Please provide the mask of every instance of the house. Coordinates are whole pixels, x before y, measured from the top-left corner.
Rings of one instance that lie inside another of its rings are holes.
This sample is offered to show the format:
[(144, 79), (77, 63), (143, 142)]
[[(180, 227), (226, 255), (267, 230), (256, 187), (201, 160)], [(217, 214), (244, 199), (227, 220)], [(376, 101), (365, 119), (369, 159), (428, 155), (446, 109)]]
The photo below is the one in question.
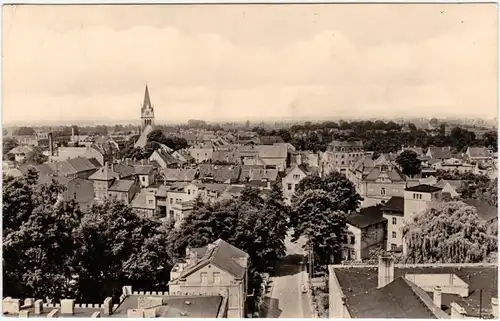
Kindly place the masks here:
[(438, 159), (442, 161), (448, 159), (452, 158), (452, 152), (451, 147), (438, 147), (433, 146), (429, 147), (425, 155), (430, 158), (433, 159)]
[(26, 173), (28, 168), (32, 167), (36, 169), (39, 174), (39, 178), (46, 176), (53, 176), (70, 177), (68, 178), (77, 177), (87, 179), (96, 172), (99, 167), (98, 162), (94, 159), (89, 159), (81, 157), (70, 159), (65, 161), (36, 165), (22, 165), (18, 167), (21, 172)]
[(95, 158), (101, 166), (104, 165), (104, 156), (101, 152), (96, 149), (92, 147), (59, 147), (57, 151), (58, 154), (59, 155), (51, 158), (55, 161), (62, 161), (79, 157), (84, 158), (90, 159)]
[(168, 168), (164, 169), (161, 169), (160, 172), (161, 179), (166, 183), (181, 182), (190, 182), (194, 180), (198, 177), (199, 173), (197, 169), (177, 169)]
[(406, 176), (400, 171), (398, 167), (388, 160), (386, 155), (380, 155), (375, 161), (368, 158), (358, 160), (349, 170), (348, 177), (354, 184), (358, 192), (363, 198), (362, 206), (365, 207), (379, 204), (383, 201), (387, 201), (394, 196), (402, 196), (406, 185)]
[(219, 292), (201, 294), (192, 292), (186, 293), (180, 293), (153, 291), (132, 291), (132, 286), (124, 286), (118, 302), (114, 303), (111, 297), (106, 298), (102, 304), (88, 303), (75, 303), (75, 299), (64, 299), (57, 303), (46, 303), (42, 301), (28, 298), (23, 301), (8, 297), (3, 299), (3, 313), (4, 317), (38, 318), (42, 317), (51, 318), (125, 318), (227, 318), (228, 308), (228, 299), (225, 293)]
[(436, 170), (451, 171), (457, 171), (461, 173), (469, 172), (473, 172), (475, 167), (474, 165), (470, 164), (464, 162), (460, 159), (452, 157), (447, 159), (440, 162), (434, 162), (431, 166), (432, 168)]
[(130, 204), (135, 195), (140, 189), (140, 188), (135, 180), (119, 179), (115, 179), (112, 184), (108, 187), (107, 192), (108, 190), (107, 197), (109, 198), (113, 198), (126, 204)]
[(363, 143), (360, 141), (341, 141), (335, 140), (330, 143), (327, 147), (327, 149), (321, 156), (320, 166), (322, 167), (322, 170), (325, 175), (333, 171), (337, 171), (346, 175), (350, 165), (354, 164), (356, 161), (365, 156)]
[(169, 288), (171, 292), (192, 292), (201, 294), (214, 292), (225, 291), (228, 297), (228, 312), (227, 316), (230, 318), (242, 318), (246, 317), (246, 297), (248, 286), (248, 277), (249, 255), (243, 251), (220, 239), (202, 248), (187, 248), (186, 253), (185, 262), (176, 264), (171, 271), (171, 279), (169, 283)]
[(498, 318), (498, 268), (496, 264), (445, 264), (394, 264), (391, 257), (381, 257), (377, 265), (350, 264), (334, 265), (329, 265), (329, 318), (432, 319), (455, 319), (478, 318), (480, 312), (483, 318)]
[(65, 187), (65, 189), (62, 196), (65, 201), (75, 200), (75, 202), (79, 205), (80, 209), (85, 210), (90, 209), (94, 202), (94, 186), (92, 182), (78, 177), (50, 176), (46, 175), (44, 176), (40, 176), (38, 180), (38, 185), (45, 185), (49, 184), (54, 181), (60, 184)]
[(13, 137), (17, 142), (20, 145), (34, 146), (38, 146), (38, 140), (36, 134), (34, 135), (12, 135), (12, 139)]
[(204, 163), (211, 162), (212, 158), (213, 158), (214, 146), (210, 143), (206, 144), (200, 144), (194, 145), (189, 148), (190, 154), (195, 160), (196, 163)]
[[(103, 201), (109, 197), (109, 189), (116, 181), (120, 179), (120, 175), (113, 170), (113, 165), (107, 163), (88, 178), (94, 183), (95, 200), (99, 202)], [(124, 200), (129, 199), (128, 192), (124, 190), (132, 183), (127, 183), (127, 186), (124, 186), (120, 183), (113, 188), (112, 195), (120, 199)], [(130, 182), (130, 180), (125, 180)]]
[(23, 146), (18, 146), (10, 150), (7, 154), (14, 155), (14, 160), (17, 162), (21, 162), (25, 160), (26, 155), (34, 151), (34, 148), (31, 146), (25, 145), (21, 145)]
[(443, 196), (449, 199), (453, 199), (461, 195), (460, 194), (459, 192), (458, 192), (462, 186), (462, 180), (446, 180), (442, 179), (440, 180), (434, 184), (430, 184), (428, 185), (433, 185), (437, 187), (441, 187)]
[(305, 165), (309, 167), (317, 167), (319, 172), (320, 163), (319, 158), (319, 154), (317, 153), (306, 151), (298, 151), (296, 152), (292, 152), (291, 155), (290, 160), (290, 164), (291, 166), (295, 164), (300, 165)]
[(190, 165), (195, 163), (197, 161), (189, 154), (191, 153), (187, 150), (179, 150), (177, 151), (173, 151), (171, 154), (171, 156), (178, 160), (181, 164), (185, 164)]
[(296, 187), (300, 182), (301, 180), (310, 175), (318, 174), (317, 170), (311, 168), (304, 165), (299, 165), (295, 164), (292, 168), (287, 168), (286, 174), (282, 179), (282, 183), (283, 195), (284, 199), (287, 204), (291, 204), (291, 200), (294, 193), (295, 193)]
[(157, 173), (157, 169), (155, 166), (151, 165), (135, 165), (134, 167), (133, 165), (134, 172), (137, 177), (141, 187), (148, 187), (153, 184), (155, 183), (156, 173)]
[(381, 209), (384, 218), (387, 220), (387, 239), (385, 247), (387, 251), (398, 251), (402, 250), (402, 234), (404, 223), (404, 197), (394, 196), (381, 207)]
[(485, 147), (468, 147), (464, 155), (468, 162), (474, 163), (479, 162), (485, 162), (493, 159), (493, 151)]
[(266, 166), (266, 168), (272, 168), (277, 169), (281, 172), (285, 170), (287, 166), (288, 154), (288, 150), (285, 144), (280, 144), (278, 145), (257, 145), (241, 146), (239, 149), (240, 159), (241, 157), (243, 165), (255, 165)]
[(362, 208), (359, 213), (352, 213), (347, 218), (347, 233), (343, 235), (342, 250), (342, 261), (360, 261), (370, 258), (370, 250), (385, 246), (387, 220), (382, 216), (381, 206), (372, 206), (370, 207)]
[[(406, 188), (404, 191), (404, 214), (403, 218), (404, 222), (411, 222), (414, 216), (422, 213), (426, 211), (430, 204), (442, 201), (442, 188), (434, 186), (422, 184), (415, 186)], [(406, 254), (406, 248), (404, 240), (403, 235), (396, 235), (396, 237), (391, 237), (391, 241), (396, 241), (396, 239), (401, 239), (401, 243), (403, 244), (403, 254)]]
[(146, 191), (141, 191), (135, 195), (131, 203), (131, 207), (138, 213), (144, 217), (151, 218), (155, 216), (156, 208), (156, 201), (154, 192)]
[(242, 170), (240, 166), (232, 165), (219, 165), (203, 164), (198, 166), (199, 174), (198, 178), (204, 182), (220, 183), (231, 184), (235, 184), (239, 182), (241, 173)]
[(279, 136), (260, 136), (259, 139), (261, 145), (272, 145), (276, 143), (284, 143), (283, 139)]
[(470, 206), (475, 207), (477, 211), (479, 217), (483, 220), (488, 224), (497, 224), (498, 218), (498, 208), (494, 206), (492, 206), (485, 202), (480, 200), (474, 199), (467, 199), (463, 201), (463, 202)]
[(161, 168), (177, 168), (183, 162), (177, 158), (161, 149), (158, 149), (153, 152), (149, 158), (150, 161), (153, 161), (159, 164)]

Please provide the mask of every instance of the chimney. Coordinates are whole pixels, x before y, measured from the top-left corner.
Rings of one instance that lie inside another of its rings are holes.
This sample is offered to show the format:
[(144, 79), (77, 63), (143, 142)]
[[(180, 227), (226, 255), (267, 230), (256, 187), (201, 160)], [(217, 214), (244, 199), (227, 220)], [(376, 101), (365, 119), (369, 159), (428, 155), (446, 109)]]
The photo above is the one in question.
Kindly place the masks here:
[(112, 314), (112, 307), (113, 307), (112, 303), (112, 299), (111, 297), (107, 297), (104, 301), (103, 308), (104, 315), (107, 316)]
[(74, 314), (74, 310), (75, 300), (73, 299), (64, 299), (62, 300), (61, 301), (61, 314), (69, 314), (73, 315)]
[(302, 157), (301, 153), (297, 153), (296, 156), (296, 164), (298, 165), (302, 165)]
[(464, 319), (466, 314), (466, 313), (465, 309), (455, 302), (453, 302), (450, 304), (451, 312), (451, 319)]
[(34, 313), (35, 315), (39, 315), (43, 313), (43, 301), (41, 299), (34, 301)]
[(498, 302), (498, 298), (494, 297), (492, 297), (491, 300), (492, 312), (492, 316), (493, 314), (494, 319), (498, 319), (499, 317), (499, 311)]
[(378, 288), (381, 288), (392, 282), (394, 279), (394, 262), (391, 256), (386, 256), (384, 257), (379, 257), (378, 272)]
[(440, 310), (442, 306), (442, 291), (441, 287), (437, 286), (434, 288), (433, 295), (433, 302)]

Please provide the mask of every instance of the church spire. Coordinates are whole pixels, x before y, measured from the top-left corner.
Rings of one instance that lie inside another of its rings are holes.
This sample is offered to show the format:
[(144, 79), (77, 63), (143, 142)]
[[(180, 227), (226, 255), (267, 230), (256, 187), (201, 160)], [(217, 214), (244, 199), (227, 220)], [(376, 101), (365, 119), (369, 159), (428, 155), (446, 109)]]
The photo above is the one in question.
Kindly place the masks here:
[(152, 109), (152, 105), (151, 104), (149, 92), (147, 82), (146, 84), (145, 91), (144, 100), (142, 108), (145, 109)]

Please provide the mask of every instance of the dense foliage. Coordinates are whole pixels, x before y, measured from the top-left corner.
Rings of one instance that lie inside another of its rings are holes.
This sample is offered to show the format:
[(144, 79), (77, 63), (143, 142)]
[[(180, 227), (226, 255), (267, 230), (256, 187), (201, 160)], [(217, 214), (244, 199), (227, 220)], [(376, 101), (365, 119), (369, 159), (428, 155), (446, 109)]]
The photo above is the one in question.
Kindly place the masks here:
[(129, 207), (113, 201), (107, 201), (103, 204), (95, 206), (87, 212), (82, 212), (74, 201), (65, 202), (62, 198), (63, 187), (54, 182), (49, 185), (36, 186), (36, 173), (30, 172), (24, 177), (15, 178), (3, 176), (3, 271), (4, 275), (3, 292), (5, 296), (46, 298), (56, 300), (63, 298), (74, 298), (80, 301), (100, 303), (108, 296), (119, 297), (121, 285), (130, 284), (139, 289), (166, 289), (171, 263), (166, 241), (169, 231), (160, 224), (138, 215)]
[(332, 263), (339, 263), (341, 256), (342, 237), (345, 232), (347, 216), (358, 208), (360, 204), (361, 198), (357, 193), (354, 186), (344, 175), (337, 172), (334, 172), (322, 178), (316, 175), (306, 177), (297, 185), (295, 193), (292, 199), (292, 212), (290, 218), (290, 223), (294, 230), (293, 241), (304, 235), (308, 240), (308, 245), (313, 247), (316, 262), (320, 265), (324, 265)]
[(147, 142), (144, 148), (134, 147), (135, 143), (139, 137), (138, 135), (135, 135), (130, 138), (129, 139), (121, 153), (121, 157), (135, 159), (135, 160), (148, 159), (151, 155), (155, 151), (160, 148), (160, 144), (166, 145), (168, 147), (174, 150), (178, 150), (183, 149), (188, 147), (187, 141), (183, 138), (175, 136), (166, 136), (160, 129), (156, 129), (147, 135)]
[(497, 236), (489, 232), (488, 224), (480, 219), (475, 208), (461, 202), (449, 202), (439, 203), (431, 207), (423, 213), (415, 216), (411, 222), (404, 227), (405, 241), (408, 249), (406, 259), (412, 263), (469, 263), (482, 262), (493, 252), (497, 252)]
[(48, 156), (44, 155), (42, 151), (39, 147), (33, 147), (31, 151), (26, 154), (22, 162), (21, 161), (22, 164), (33, 165), (37, 165), (46, 163), (49, 159)]
[(410, 150), (406, 150), (397, 156), (396, 163), (401, 167), (404, 174), (410, 177), (413, 177), (421, 172), (421, 162), (418, 158), (418, 156), (416, 152)]

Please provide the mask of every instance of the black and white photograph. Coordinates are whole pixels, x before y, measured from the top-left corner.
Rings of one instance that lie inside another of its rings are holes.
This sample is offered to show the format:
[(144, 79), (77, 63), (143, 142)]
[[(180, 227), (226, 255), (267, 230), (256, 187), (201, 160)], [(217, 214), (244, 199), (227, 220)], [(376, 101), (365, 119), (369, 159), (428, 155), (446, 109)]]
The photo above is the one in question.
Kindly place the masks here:
[(4, 318), (261, 318), (498, 319), (498, 171), (499, 11), (496, 3), (267, 3), (228, 4), (177, 3), (151, 4), (8, 4), (2, 5), (2, 85), (2, 305)]

